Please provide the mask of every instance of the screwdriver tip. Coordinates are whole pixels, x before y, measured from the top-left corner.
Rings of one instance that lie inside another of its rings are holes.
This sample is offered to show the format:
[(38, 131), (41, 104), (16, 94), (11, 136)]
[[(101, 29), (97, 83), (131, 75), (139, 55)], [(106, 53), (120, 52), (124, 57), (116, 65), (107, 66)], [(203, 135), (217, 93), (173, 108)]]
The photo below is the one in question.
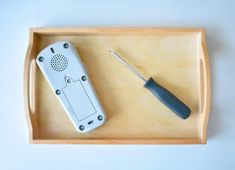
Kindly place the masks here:
[(109, 49), (109, 51), (111, 54), (114, 53), (113, 49)]

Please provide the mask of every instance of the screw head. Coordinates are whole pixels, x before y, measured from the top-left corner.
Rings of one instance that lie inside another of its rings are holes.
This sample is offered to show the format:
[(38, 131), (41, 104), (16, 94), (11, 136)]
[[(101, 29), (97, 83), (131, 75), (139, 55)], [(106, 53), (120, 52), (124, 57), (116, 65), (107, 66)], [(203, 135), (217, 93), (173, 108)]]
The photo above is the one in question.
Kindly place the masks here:
[(85, 75), (80, 78), (84, 81), (88, 80), (87, 79), (87, 77)]
[(79, 128), (82, 132), (85, 128), (84, 125), (80, 125)]
[(41, 55), (39, 58), (40, 63), (41, 62), (45, 61), (44, 60), (44, 59)]
[(67, 83), (71, 83), (71, 79), (67, 79)]
[(64, 43), (63, 47), (67, 49), (69, 46), (69, 44), (68, 43)]
[(96, 118), (100, 121), (103, 120), (103, 116), (101, 115), (100, 115)]
[(61, 93), (62, 92), (58, 89), (55, 91), (57, 95), (60, 95)]

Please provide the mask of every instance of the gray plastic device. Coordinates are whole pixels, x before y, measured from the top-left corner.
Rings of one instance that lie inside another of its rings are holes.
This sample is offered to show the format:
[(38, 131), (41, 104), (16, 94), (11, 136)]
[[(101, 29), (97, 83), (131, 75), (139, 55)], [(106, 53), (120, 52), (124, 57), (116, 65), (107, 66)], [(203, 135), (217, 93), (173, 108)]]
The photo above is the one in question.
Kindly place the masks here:
[(43, 74), (47, 80), (53, 90), (55, 94), (58, 98), (64, 109), (78, 132), (88, 132), (102, 125), (105, 121), (105, 114), (100, 102), (90, 81), (89, 82), (89, 77), (84, 65), (81, 60), (75, 48), (71, 42), (64, 41), (60, 41), (52, 44), (47, 47), (40, 52), (37, 57), (36, 61)]

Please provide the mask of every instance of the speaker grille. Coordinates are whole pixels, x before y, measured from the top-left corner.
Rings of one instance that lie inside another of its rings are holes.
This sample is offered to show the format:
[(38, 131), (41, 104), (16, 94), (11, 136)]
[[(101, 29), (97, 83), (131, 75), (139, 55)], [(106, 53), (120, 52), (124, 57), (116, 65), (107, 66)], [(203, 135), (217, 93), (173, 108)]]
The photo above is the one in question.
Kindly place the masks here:
[(66, 57), (64, 55), (60, 54), (55, 54), (57, 55), (54, 55), (51, 59), (50, 63), (52, 68), (56, 71), (60, 72), (65, 70), (66, 69), (68, 65), (68, 61)]

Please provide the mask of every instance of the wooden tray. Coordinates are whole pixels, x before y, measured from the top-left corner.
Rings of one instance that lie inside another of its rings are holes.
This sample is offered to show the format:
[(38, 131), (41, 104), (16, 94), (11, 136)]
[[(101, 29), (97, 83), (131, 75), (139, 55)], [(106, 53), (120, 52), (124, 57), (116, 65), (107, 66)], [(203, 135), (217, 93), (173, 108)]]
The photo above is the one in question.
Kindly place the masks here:
[[(33, 143), (83, 143), (102, 144), (106, 143), (111, 144), (117, 143), (142, 144), (187, 144), (206, 143), (206, 132), (210, 107), (210, 71), (206, 46), (205, 41), (205, 33), (203, 29), (175, 29), (153, 28), (34, 28), (30, 30), (30, 39), (24, 67), (24, 96), (26, 113), (28, 121), (30, 140)], [(39, 69), (35, 63), (35, 57), (40, 51), (48, 45), (59, 40), (67, 40), (74, 43), (80, 55), (88, 70), (92, 82), (106, 112), (107, 116), (107, 122), (101, 127), (94, 131), (87, 134), (81, 134), (77, 133), (62, 107)], [(151, 76), (158, 82), (170, 90), (190, 107), (192, 111), (191, 115), (186, 121), (179, 118), (160, 102), (147, 90), (143, 86), (143, 82), (120, 64), (108, 53), (108, 48), (113, 48), (126, 58), (126, 60), (134, 66), (147, 77)]]

